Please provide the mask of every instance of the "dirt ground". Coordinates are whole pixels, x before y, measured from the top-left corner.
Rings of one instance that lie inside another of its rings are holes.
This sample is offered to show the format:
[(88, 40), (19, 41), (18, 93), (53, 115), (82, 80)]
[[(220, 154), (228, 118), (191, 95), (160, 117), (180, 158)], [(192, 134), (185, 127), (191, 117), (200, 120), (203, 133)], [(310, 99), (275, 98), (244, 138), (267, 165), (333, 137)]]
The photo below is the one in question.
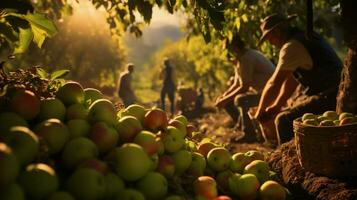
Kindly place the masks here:
[(312, 173), (305, 171), (300, 165), (296, 153), (294, 141), (286, 143), (275, 149), (262, 144), (263, 143), (251, 143), (253, 144), (231, 142), (231, 138), (240, 137), (243, 133), (237, 132), (234, 128), (230, 128), (230, 117), (223, 111), (219, 111), (213, 108), (205, 108), (199, 111), (194, 111), (183, 113), (203, 134), (203, 138), (198, 138), (201, 139), (208, 138), (213, 141), (225, 145), (232, 153), (239, 152), (245, 152), (249, 150), (256, 150), (267, 154), (267, 160), (271, 167), (278, 175), (279, 182), (281, 183), (290, 190), (294, 199), (301, 200), (308, 200), (312, 199), (321, 200), (357, 200), (357, 182), (356, 177), (353, 177), (341, 179), (334, 179), (326, 177), (318, 176)]

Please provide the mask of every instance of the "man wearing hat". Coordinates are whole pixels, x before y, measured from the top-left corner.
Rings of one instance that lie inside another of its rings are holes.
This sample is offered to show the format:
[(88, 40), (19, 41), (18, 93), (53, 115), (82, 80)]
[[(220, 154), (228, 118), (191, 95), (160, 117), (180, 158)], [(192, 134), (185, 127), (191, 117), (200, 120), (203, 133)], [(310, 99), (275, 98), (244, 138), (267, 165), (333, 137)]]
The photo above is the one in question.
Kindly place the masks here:
[[(304, 32), (297, 28), (291, 26), (290, 22), (296, 17), (296, 15), (286, 16), (279, 14), (274, 14), (265, 18), (261, 25), (262, 35), (260, 39), (259, 44), (265, 41), (269, 42), (280, 50), (278, 63), (274, 73), (264, 88), (255, 117), (262, 122), (269, 120), (275, 117), (275, 124), (279, 142), (286, 142), (294, 137), (292, 121), (305, 113), (310, 112), (317, 114), (329, 110), (335, 110), (337, 93), (340, 80), (340, 76), (342, 64), (332, 47), (319, 35), (314, 32), (311, 38), (307, 38)], [(294, 92), (299, 84), (303, 89), (300, 100), (296, 100), (291, 107), (284, 108), (288, 99)]]
[(257, 141), (256, 134), (253, 125), (248, 116), (248, 110), (250, 107), (254, 107), (258, 105), (261, 93), (268, 79), (270, 78), (274, 71), (275, 67), (271, 61), (264, 56), (261, 52), (247, 47), (238, 34), (234, 34), (231, 41), (226, 40), (224, 48), (228, 49), (228, 53), (233, 59), (229, 60), (233, 62), (235, 74), (232, 85), (221, 95), (217, 99), (215, 103), (216, 107), (225, 109), (232, 119), (233, 123), (237, 128), (245, 134), (242, 138), (233, 138), (234, 140), (239, 139), (239, 142), (253, 142)]

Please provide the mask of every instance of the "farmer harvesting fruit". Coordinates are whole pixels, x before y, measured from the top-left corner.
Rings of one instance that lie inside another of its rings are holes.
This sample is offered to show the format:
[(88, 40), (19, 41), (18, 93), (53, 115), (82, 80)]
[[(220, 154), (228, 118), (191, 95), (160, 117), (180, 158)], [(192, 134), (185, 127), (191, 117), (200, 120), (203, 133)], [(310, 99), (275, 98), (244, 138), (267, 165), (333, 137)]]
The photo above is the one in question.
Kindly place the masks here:
[(132, 76), (132, 74), (134, 70), (134, 64), (130, 63), (127, 66), (127, 70), (120, 75), (119, 82), (119, 88), (118, 92), (119, 96), (122, 100), (125, 106), (126, 107), (132, 104), (136, 101), (136, 97), (133, 90), (131, 86)]
[(237, 33), (235, 34), (230, 42), (226, 39), (225, 47), (234, 59), (231, 61), (235, 64), (234, 67), (235, 73), (233, 83), (222, 95), (217, 98), (215, 105), (219, 108), (224, 108), (229, 115), (240, 130), (245, 133), (244, 137), (239, 139), (240, 141), (251, 142), (256, 141), (255, 131), (251, 122), (247, 114), (248, 109), (251, 107), (257, 106), (260, 98), (262, 89), (264, 88), (265, 84), (274, 71), (274, 65), (262, 54), (259, 51), (248, 48)]
[[(313, 33), (312, 37), (308, 39), (303, 31), (295, 27), (291, 26), (290, 21), (296, 17), (295, 15), (287, 16), (280, 14), (274, 14), (267, 17), (263, 20), (261, 25), (262, 35), (259, 42), (260, 44), (264, 41), (268, 41), (280, 50), (278, 64), (272, 77), (270, 78), (263, 91), (255, 117), (262, 122), (275, 118), (275, 125), (277, 132), (277, 137), (280, 142), (285, 142), (289, 140), (293, 137), (293, 128), (292, 121), (296, 118), (302, 116), (305, 112), (320, 113), (326, 110), (335, 110), (337, 92), (340, 80), (340, 75), (342, 64), (336, 53), (332, 48), (320, 35)], [(289, 108), (283, 108), (287, 100), (295, 90), (300, 83), (304, 90)]]
[(174, 104), (176, 87), (173, 78), (173, 69), (168, 58), (165, 58), (164, 61), (164, 66), (161, 72), (160, 76), (163, 80), (163, 86), (161, 90), (161, 96), (160, 94), (161, 100), (161, 107), (164, 111), (165, 109), (165, 101), (166, 95), (168, 96), (170, 103), (170, 111), (172, 115), (174, 112)]

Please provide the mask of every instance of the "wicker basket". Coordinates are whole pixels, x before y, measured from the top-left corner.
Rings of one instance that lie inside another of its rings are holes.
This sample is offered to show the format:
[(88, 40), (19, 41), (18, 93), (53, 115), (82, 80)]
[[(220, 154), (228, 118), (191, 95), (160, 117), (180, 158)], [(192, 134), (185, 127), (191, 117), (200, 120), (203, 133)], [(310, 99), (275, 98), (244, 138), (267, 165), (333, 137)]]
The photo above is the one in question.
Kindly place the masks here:
[(353, 124), (333, 127), (321, 127), (305, 125), (301, 123), (301, 118), (297, 118), (293, 123), (295, 135), (295, 139), (297, 154), (300, 164), (305, 170), (321, 175), (332, 177), (357, 176), (357, 124)]

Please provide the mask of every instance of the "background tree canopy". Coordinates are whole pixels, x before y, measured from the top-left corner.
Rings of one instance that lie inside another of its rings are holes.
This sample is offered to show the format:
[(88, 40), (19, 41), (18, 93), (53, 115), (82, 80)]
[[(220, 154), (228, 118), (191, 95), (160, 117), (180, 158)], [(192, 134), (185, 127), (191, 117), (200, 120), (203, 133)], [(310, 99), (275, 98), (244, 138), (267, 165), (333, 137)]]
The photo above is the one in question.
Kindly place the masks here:
[[(30, 58), (41, 57), (41, 64), (50, 68), (62, 68), (70, 66), (72, 70), (72, 76), (84, 80), (92, 80), (97, 83), (114, 87), (117, 77), (118, 71), (126, 61), (125, 48), (122, 43), (121, 36), (126, 32), (130, 32), (139, 37), (145, 25), (150, 23), (155, 6), (166, 10), (170, 13), (179, 12), (185, 13), (186, 21), (184, 29), (188, 37), (175, 43), (167, 43), (136, 75), (134, 86), (142, 93), (147, 89), (158, 90), (160, 83), (156, 76), (162, 64), (162, 60), (164, 56), (173, 58), (173, 65), (177, 68), (178, 81), (185, 80), (185, 84), (205, 88), (211, 95), (225, 87), (226, 83), (232, 72), (232, 66), (226, 61), (225, 52), (220, 48), (223, 38), (231, 39), (234, 33), (238, 33), (250, 47), (259, 49), (272, 59), (276, 59), (276, 50), (266, 42), (257, 48), (256, 44), (261, 34), (259, 26), (262, 19), (271, 13), (278, 12), (299, 15), (294, 24), (305, 30), (306, 22), (306, 0), (284, 0), (280, 1), (266, 0), (243, 0), (239, 1), (233, 0), (81, 0), (81, 2), (90, 2), (99, 10), (105, 11), (106, 22), (114, 39), (110, 41), (104, 41), (99, 38), (94, 39), (89, 36), (93, 34), (98, 35), (90, 26), (86, 27), (91, 33), (81, 34), (74, 31), (66, 25), (66, 16), (70, 15), (75, 13), (73, 6), (74, 1), (68, 0), (48, 0), (34, 1), (19, 0), (18, 2), (27, 2), (28, 9), (24, 11), (14, 4), (2, 6), (17, 9), (25, 15), (27, 11), (41, 13), (53, 20), (58, 26), (60, 31), (58, 35), (45, 44), (45, 48), (39, 50), (30, 45), (31, 52), (22, 56), (24, 64), (34, 64)], [(339, 26), (339, 16), (340, 8), (338, 0), (325, 1), (321, 0), (314, 0), (313, 4), (314, 8), (314, 30), (324, 35), (335, 48), (342, 48), (342, 36)], [(91, 52), (90, 43), (95, 43), (99, 50)], [(77, 54), (71, 52), (73, 48), (83, 49)], [(63, 43), (67, 43), (64, 47), (59, 49), (54, 48)], [(149, 76), (143, 76), (139, 74), (152, 74)], [(92, 58), (95, 53), (97, 58)], [(5, 40), (1, 40), (3, 45)]]

